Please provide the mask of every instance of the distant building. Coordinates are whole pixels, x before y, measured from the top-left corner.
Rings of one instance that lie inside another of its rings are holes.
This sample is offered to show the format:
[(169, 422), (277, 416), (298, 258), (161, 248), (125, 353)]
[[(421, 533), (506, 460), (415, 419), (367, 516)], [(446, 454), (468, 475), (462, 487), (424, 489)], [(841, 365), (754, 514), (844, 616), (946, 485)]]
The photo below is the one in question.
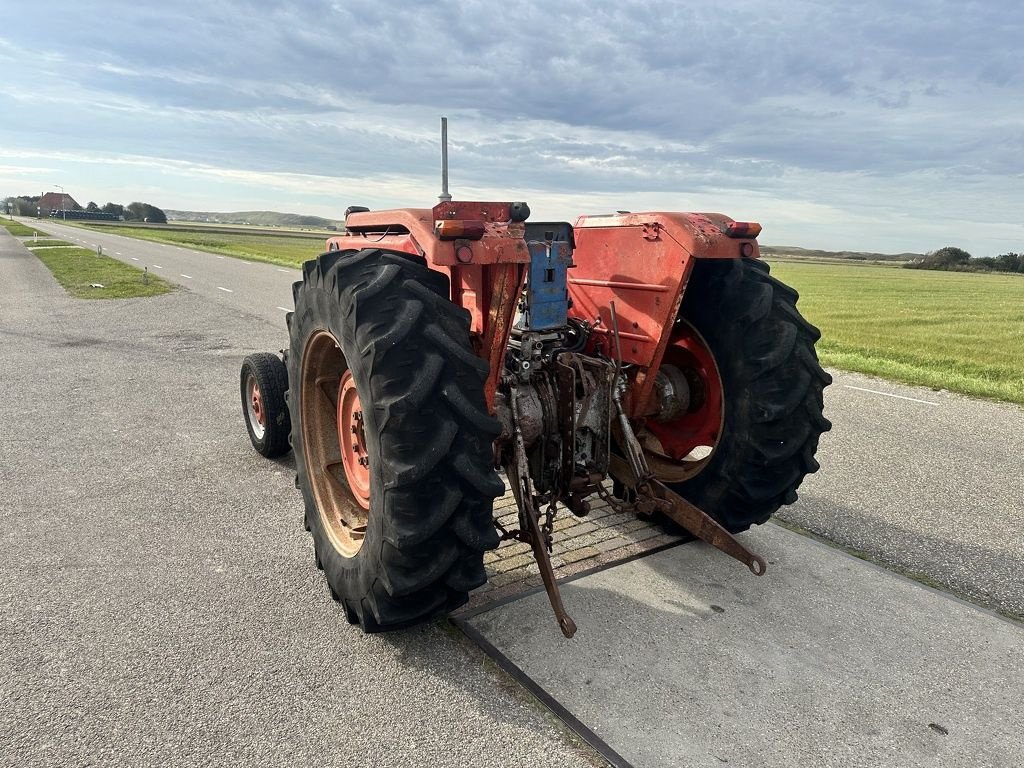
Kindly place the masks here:
[(46, 192), (41, 195), (38, 205), (42, 216), (50, 216), (54, 211), (59, 215), (61, 211), (73, 211), (81, 209), (81, 206), (69, 195), (65, 193), (50, 192)]

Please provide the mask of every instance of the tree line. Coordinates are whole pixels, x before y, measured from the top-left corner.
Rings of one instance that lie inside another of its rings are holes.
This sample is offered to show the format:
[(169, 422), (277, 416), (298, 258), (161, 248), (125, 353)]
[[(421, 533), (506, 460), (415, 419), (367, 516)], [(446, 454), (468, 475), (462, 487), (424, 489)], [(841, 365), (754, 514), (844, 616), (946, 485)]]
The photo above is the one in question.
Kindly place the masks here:
[[(84, 210), (89, 212), (110, 214), (121, 218), (126, 221), (142, 221), (150, 223), (167, 223), (166, 213), (160, 208), (146, 202), (132, 202), (126, 205), (109, 202), (101, 206), (91, 200), (84, 209), (76, 203), (74, 210)], [(25, 196), (9, 197), (4, 200), (4, 213), (8, 212), (8, 203), (14, 215), (25, 216), (37, 216), (39, 203), (41, 196)]]
[(923, 258), (903, 264), (905, 268), (916, 269), (926, 269), (947, 271), (1024, 273), (1024, 255), (1013, 252), (1004, 253), (994, 257), (974, 257), (968, 252), (958, 247), (948, 246), (926, 254)]

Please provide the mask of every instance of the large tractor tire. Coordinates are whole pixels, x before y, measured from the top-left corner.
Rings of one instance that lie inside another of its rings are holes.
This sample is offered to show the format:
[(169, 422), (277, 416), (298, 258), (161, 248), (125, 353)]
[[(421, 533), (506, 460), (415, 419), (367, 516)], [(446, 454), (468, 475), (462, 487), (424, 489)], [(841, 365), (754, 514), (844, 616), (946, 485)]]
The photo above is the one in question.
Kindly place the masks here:
[(795, 502), (802, 479), (819, 468), (815, 455), (821, 433), (832, 427), (823, 414), (823, 390), (832, 380), (819, 364), (814, 347), (821, 333), (796, 310), (798, 292), (769, 276), (769, 266), (758, 260), (698, 261), (691, 277), (665, 360), (684, 372), (691, 386), (690, 411), (672, 423), (649, 422), (641, 438), (649, 448), (648, 460), (655, 475), (682, 496), (704, 510), (732, 533), (764, 522), (783, 505)]
[(489, 366), (470, 349), (469, 313), (451, 303), (448, 278), (427, 268), (423, 258), (377, 249), (328, 252), (303, 266), (303, 280), (293, 285), (295, 312), (290, 316), (289, 401), (297, 479), (305, 503), (305, 524), (312, 534), (317, 564), (323, 571), (333, 597), (343, 605), (348, 619), (370, 633), (407, 627), (464, 604), (470, 590), (486, 582), (482, 553), (499, 543), (492, 521), (493, 499), (505, 490), (493, 467), (492, 442), (501, 429), (487, 411), (483, 387)]

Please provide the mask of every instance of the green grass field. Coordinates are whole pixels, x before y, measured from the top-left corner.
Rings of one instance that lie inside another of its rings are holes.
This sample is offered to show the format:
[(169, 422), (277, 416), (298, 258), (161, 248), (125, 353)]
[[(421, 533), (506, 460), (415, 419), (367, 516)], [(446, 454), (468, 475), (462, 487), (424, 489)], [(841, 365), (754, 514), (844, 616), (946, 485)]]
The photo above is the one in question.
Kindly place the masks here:
[(239, 233), (207, 232), (196, 229), (178, 231), (172, 228), (154, 228), (100, 225), (95, 227), (97, 231), (170, 244), (253, 261), (258, 261), (293, 267), (301, 266), (304, 261), (314, 258), (325, 250), (325, 237), (312, 235), (305, 237), (247, 233), (240, 229)]
[(799, 309), (823, 331), (817, 350), (824, 365), (919, 385), (1024, 404), (1024, 277), (928, 271), (865, 265), (829, 265), (771, 261), (772, 275), (800, 291)]
[(9, 219), (0, 219), (0, 226), (4, 227), (11, 234), (18, 237), (32, 236), (35, 231), (41, 236), (45, 236), (46, 234), (31, 226), (27, 226), (21, 222), (13, 221)]
[[(51, 270), (59, 283), (72, 295), (80, 298), (99, 299), (129, 298), (164, 294), (174, 289), (172, 285), (153, 275), (144, 275), (143, 271), (119, 261), (105, 256), (98, 256), (94, 251), (83, 248), (66, 248), (52, 249), (40, 248), (32, 252)], [(93, 283), (103, 285), (102, 289), (91, 287)], [(26, 246), (31, 246), (32, 242), (26, 242)]]

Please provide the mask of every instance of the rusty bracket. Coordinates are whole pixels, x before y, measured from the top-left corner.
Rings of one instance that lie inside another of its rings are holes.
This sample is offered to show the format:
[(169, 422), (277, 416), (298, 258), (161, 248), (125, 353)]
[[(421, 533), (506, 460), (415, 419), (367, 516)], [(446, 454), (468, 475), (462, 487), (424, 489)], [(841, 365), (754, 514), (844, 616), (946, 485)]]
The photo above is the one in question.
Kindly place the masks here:
[(730, 533), (706, 513), (655, 479), (651, 479), (644, 490), (648, 490), (659, 500), (664, 503), (658, 505), (660, 511), (694, 535), (733, 558), (745, 564), (754, 575), (761, 576), (766, 572), (766, 562), (761, 556), (751, 552)]
[(642, 236), (645, 240), (652, 241), (658, 240), (660, 235), (660, 231), (662, 228), (661, 224), (657, 222), (651, 222), (642, 224)]
[(729, 532), (705, 512), (654, 478), (638, 479), (625, 459), (613, 455), (610, 468), (612, 475), (635, 488), (639, 495), (635, 508), (639, 514), (651, 514), (660, 512), (697, 537), (744, 564), (754, 575), (761, 576), (766, 572), (766, 561), (760, 556), (750, 551)]

